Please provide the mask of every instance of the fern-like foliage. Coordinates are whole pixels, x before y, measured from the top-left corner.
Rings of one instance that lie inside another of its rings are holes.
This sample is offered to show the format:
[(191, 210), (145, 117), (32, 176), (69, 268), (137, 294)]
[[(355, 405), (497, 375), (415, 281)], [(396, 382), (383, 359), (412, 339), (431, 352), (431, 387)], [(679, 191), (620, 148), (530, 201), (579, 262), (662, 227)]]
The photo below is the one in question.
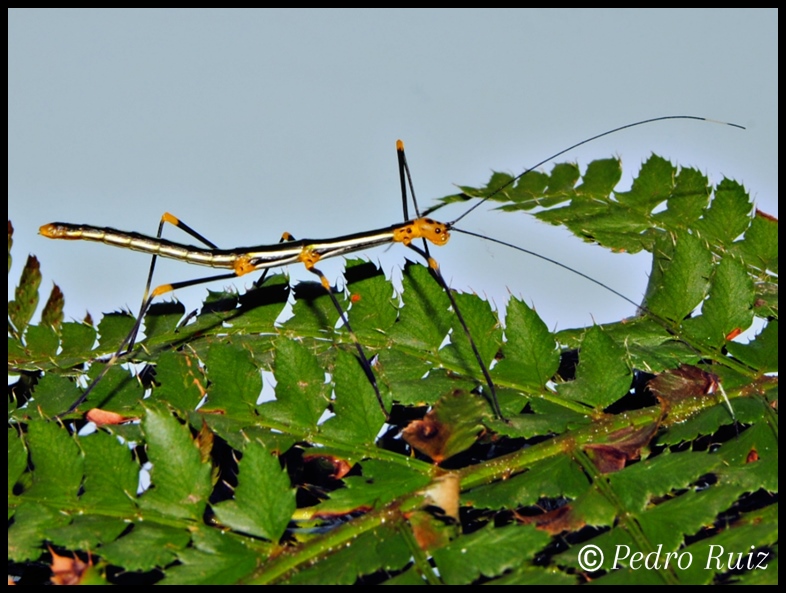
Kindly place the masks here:
[[(9, 308), (8, 368), (19, 377), (9, 388), (8, 467), (8, 552), (10, 573), (32, 582), (49, 565), (55, 582), (409, 584), (662, 583), (777, 582), (778, 493), (778, 228), (776, 219), (755, 211), (741, 185), (726, 179), (713, 189), (703, 175), (652, 156), (627, 192), (614, 192), (622, 170), (616, 159), (591, 162), (583, 177), (572, 163), (527, 176), (492, 197), (504, 211), (532, 210), (537, 217), (615, 251), (652, 253), (650, 282), (640, 316), (610, 324), (552, 333), (528, 305), (514, 298), (501, 315), (476, 294), (455, 295), (495, 383), (505, 420), (496, 418), (484, 394), (482, 374), (445, 295), (423, 265), (406, 264), (400, 294), (372, 263), (349, 262), (343, 302), (361, 344), (370, 357), (391, 418), (388, 427), (348, 335), (320, 284), (302, 283), (293, 288), (279, 275), (243, 295), (211, 294), (200, 313), (181, 326), (184, 310), (177, 304), (156, 305), (145, 318), (145, 338), (125, 360), (148, 365), (139, 377), (116, 364), (73, 415), (55, 418), (70, 406), (135, 322), (125, 313), (106, 314), (98, 325), (63, 321), (61, 293), (53, 292), (37, 325), (30, 324), (38, 302), (39, 264), (30, 258)], [(467, 188), (444, 202), (468, 201), (489, 195), (511, 179), (496, 173), (484, 189)], [(265, 370), (274, 373), (275, 400), (260, 402)], [(756, 321), (760, 330), (748, 344), (733, 339)], [(293, 316), (277, 322), (293, 290)], [(78, 435), (88, 417), (100, 425), (93, 433)]]

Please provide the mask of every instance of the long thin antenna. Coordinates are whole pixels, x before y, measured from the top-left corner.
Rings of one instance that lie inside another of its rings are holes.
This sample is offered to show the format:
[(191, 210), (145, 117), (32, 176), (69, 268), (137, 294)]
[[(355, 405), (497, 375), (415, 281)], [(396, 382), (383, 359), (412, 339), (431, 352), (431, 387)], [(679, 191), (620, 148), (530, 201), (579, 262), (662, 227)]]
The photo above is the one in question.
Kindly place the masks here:
[(453, 227), (451, 231), (479, 238), (511, 248), (535, 257), (560, 267), (589, 281), (603, 288), (638, 308), (642, 306), (623, 294), (600, 281), (584, 273), (561, 262), (533, 251), (502, 240), (487, 236), (482, 234)]
[(488, 200), (512, 185), (524, 176), (536, 169), (558, 157), (583, 145), (603, 137), (631, 128), (655, 122), (667, 120), (685, 119), (702, 121), (707, 122), (730, 126), (744, 130), (746, 128), (738, 124), (716, 120), (698, 116), (682, 115), (673, 115), (647, 119), (617, 127), (585, 139), (557, 152), (528, 168), (518, 175), (510, 180), (487, 197), (479, 201), (467, 210), (457, 218), (451, 222), (447, 223), (448, 228), (450, 228)]

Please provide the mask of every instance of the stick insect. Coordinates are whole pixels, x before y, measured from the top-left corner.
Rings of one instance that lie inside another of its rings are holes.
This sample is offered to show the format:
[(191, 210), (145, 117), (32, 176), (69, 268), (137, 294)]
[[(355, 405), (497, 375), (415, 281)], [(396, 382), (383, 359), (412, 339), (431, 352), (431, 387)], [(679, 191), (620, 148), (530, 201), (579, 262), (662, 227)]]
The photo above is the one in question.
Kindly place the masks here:
[[(354, 332), (344, 308), (334, 294), (329, 280), (316, 266), (321, 260), (393, 243), (400, 243), (415, 252), (427, 265), (432, 276), (443, 290), (470, 346), (475, 362), (483, 378), (481, 389), (497, 419), (506, 420), (500, 405), (495, 384), (489, 369), (491, 363), (480, 352), (451, 289), (441, 273), (439, 264), (429, 251), (428, 242), (440, 247), (447, 244), (451, 230), (494, 240), (459, 228), (457, 224), (486, 201), (498, 198), (535, 169), (582, 145), (602, 137), (630, 128), (671, 119), (713, 120), (694, 116), (666, 116), (639, 121), (612, 129), (581, 141), (550, 156), (492, 190), (454, 220), (443, 223), (421, 213), (418, 207), (402, 141), (397, 143), (402, 198), (405, 222), (343, 236), (323, 239), (296, 239), (286, 232), (278, 244), (222, 249), (175, 216), (169, 213), (163, 214), (155, 237), (103, 227), (58, 222), (42, 225), (39, 234), (54, 239), (95, 241), (152, 255), (144, 296), (136, 322), (103, 369), (81, 395), (63, 414), (69, 414), (78, 408), (113, 365), (133, 349), (145, 315), (156, 298), (179, 288), (245, 275), (257, 271), (263, 271), (262, 281), (270, 269), (300, 263), (317, 276), (351, 338), (360, 364), (373, 389), (384, 418), (389, 421), (389, 413), (374, 374), (372, 363)], [(174, 283), (163, 284), (150, 289), (158, 256), (229, 271), (215, 275)], [(161, 238), (165, 224), (176, 226), (206, 246), (196, 247)], [(597, 283), (629, 302), (633, 301), (588, 276), (558, 262), (552, 262)], [(412, 200), (416, 216), (410, 220), (408, 212), (408, 194)], [(525, 251), (506, 243), (501, 243)]]

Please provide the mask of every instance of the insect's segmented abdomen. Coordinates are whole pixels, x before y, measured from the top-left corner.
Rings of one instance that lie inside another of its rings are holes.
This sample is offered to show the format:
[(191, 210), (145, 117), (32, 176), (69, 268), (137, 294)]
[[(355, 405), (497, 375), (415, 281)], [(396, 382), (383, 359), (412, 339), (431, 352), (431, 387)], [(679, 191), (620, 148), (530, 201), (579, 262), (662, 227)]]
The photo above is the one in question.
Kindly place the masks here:
[(233, 268), (237, 256), (229, 254), (216, 254), (212, 250), (180, 244), (163, 239), (152, 237), (138, 233), (122, 231), (111, 228), (56, 222), (44, 225), (39, 229), (40, 234), (46, 237), (54, 239), (93, 241), (150, 254), (217, 268)]

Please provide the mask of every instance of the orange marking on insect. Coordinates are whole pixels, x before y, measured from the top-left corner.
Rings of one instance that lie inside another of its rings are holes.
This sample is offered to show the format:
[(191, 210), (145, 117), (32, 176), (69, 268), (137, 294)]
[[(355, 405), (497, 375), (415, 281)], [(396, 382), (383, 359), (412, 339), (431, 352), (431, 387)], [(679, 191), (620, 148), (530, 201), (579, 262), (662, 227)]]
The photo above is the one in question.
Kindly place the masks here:
[(414, 240), (420, 238), (426, 239), (438, 246), (445, 245), (451, 236), (445, 225), (430, 218), (419, 218), (409, 223), (397, 228), (393, 232), (393, 240), (408, 245)]
[(169, 212), (165, 212), (162, 216), (162, 222), (167, 222), (174, 225), (179, 225), (180, 221), (179, 219), (170, 213)]
[(68, 234), (68, 233), (63, 227), (53, 223), (43, 225), (39, 229), (39, 233), (47, 238), (72, 240), (80, 238)]
[(251, 262), (250, 258), (244, 255), (239, 257), (235, 262), (233, 267), (236, 275), (241, 276), (249, 273), (255, 271), (255, 268)]
[(320, 255), (316, 253), (309, 247), (304, 247), (298, 257), (299, 261), (305, 265), (307, 269), (311, 270), (316, 264), (320, 259)]
[(166, 284), (156, 287), (151, 293), (153, 297), (156, 297), (174, 290), (171, 284)]

